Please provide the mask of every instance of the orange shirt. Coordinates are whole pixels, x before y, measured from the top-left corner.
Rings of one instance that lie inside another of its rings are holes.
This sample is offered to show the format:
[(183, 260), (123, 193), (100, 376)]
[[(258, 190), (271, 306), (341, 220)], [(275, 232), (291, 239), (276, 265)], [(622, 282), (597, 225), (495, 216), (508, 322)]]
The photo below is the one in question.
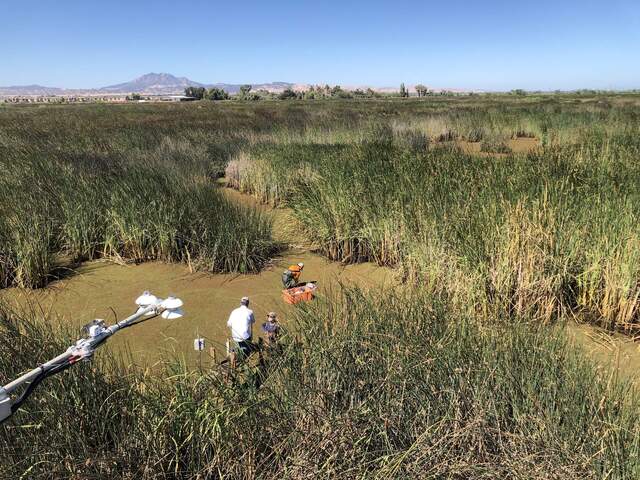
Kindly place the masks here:
[(291, 265), (288, 269), (292, 274), (292, 275), (296, 282), (298, 281), (300, 276), (301, 276), (302, 270), (301, 266), (295, 265)]

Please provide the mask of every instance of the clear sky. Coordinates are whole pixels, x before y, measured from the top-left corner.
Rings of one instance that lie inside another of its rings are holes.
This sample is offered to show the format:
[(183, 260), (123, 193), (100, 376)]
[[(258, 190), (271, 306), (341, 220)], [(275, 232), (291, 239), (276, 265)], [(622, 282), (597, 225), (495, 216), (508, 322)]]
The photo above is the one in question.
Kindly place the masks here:
[(439, 87), (494, 90), (525, 89), (640, 88), (640, 0), (472, 1), (451, 0), (361, 1), (261, 1), (225, 2), (193, 0), (186, 1), (0, 0), (0, 86), (34, 84), (72, 88), (99, 87), (127, 81), (148, 72), (166, 72), (204, 83), (252, 83), (280, 81), (350, 85), (396, 86), (401, 82)]

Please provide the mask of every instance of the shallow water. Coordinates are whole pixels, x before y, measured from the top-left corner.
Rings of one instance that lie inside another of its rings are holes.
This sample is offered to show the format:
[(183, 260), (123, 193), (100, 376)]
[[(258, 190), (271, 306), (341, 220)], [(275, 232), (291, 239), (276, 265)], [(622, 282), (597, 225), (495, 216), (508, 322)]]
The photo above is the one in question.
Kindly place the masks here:
[[(37, 290), (13, 288), (0, 290), (0, 299), (20, 310), (33, 308), (50, 313), (50, 319), (79, 328), (94, 318), (103, 318), (110, 324), (125, 317), (133, 312), (135, 298), (146, 289), (161, 297), (172, 294), (184, 300), (186, 315), (181, 319), (170, 321), (158, 318), (123, 331), (111, 340), (105, 348), (141, 366), (149, 366), (156, 362), (178, 356), (195, 366), (200, 360), (204, 366), (213, 361), (210, 350), (213, 346), (218, 361), (223, 358), (228, 332), (226, 321), (231, 310), (237, 307), (241, 296), (249, 296), (256, 316), (255, 339), (259, 334), (259, 327), (269, 311), (277, 312), (281, 323), (286, 326), (294, 307), (283, 302), (280, 277), (284, 269), (293, 263), (304, 262), (305, 267), (302, 279), (318, 281), (318, 295), (325, 295), (345, 284), (377, 289), (390, 287), (395, 283), (392, 270), (371, 264), (343, 265), (310, 252), (311, 242), (302, 237), (290, 212), (285, 209), (273, 209), (257, 203), (252, 197), (224, 188), (223, 192), (232, 200), (270, 211), (274, 218), (274, 239), (294, 245), (261, 273), (249, 275), (193, 273), (185, 265), (150, 262), (139, 265), (121, 265), (102, 261), (90, 262), (80, 267), (73, 276), (53, 283), (46, 288)], [(567, 322), (566, 333), (571, 342), (582, 349), (601, 366), (625, 379), (640, 382), (640, 345), (622, 335), (611, 335), (595, 327)], [(198, 337), (206, 338), (206, 347), (200, 358), (193, 348), (193, 340)]]
[[(83, 265), (74, 276), (54, 283), (45, 289), (31, 290), (12, 288), (0, 291), (0, 298), (21, 309), (33, 307), (52, 313), (52, 318), (79, 328), (94, 318), (103, 318), (110, 324), (115, 321), (114, 312), (121, 319), (134, 312), (134, 299), (146, 289), (160, 297), (172, 294), (184, 300), (186, 315), (181, 319), (170, 321), (157, 318), (123, 331), (109, 341), (108, 348), (120, 353), (129, 350), (134, 363), (146, 365), (177, 354), (191, 363), (199, 359), (193, 348), (193, 340), (199, 336), (207, 339), (203, 362), (209, 361), (209, 347), (215, 347), (218, 356), (224, 355), (228, 332), (226, 321), (231, 310), (238, 306), (241, 296), (249, 296), (258, 326), (264, 321), (269, 311), (276, 311), (283, 325), (287, 325), (287, 317), (295, 307), (284, 303), (281, 297), (281, 272), (291, 264), (300, 261), (305, 263), (303, 280), (317, 280), (319, 295), (325, 294), (341, 282), (367, 287), (383, 285), (391, 280), (391, 271), (368, 264), (343, 266), (308, 252), (290, 253), (275, 260), (271, 267), (255, 275), (217, 275), (191, 272), (183, 265), (152, 262), (139, 265), (126, 266), (103, 262), (93, 262)], [(259, 335), (259, 328), (254, 328), (254, 337)]]
[(594, 360), (600, 367), (604, 367), (609, 375), (633, 382), (636, 385), (640, 385), (640, 344), (633, 341), (630, 337), (617, 333), (611, 333), (587, 324), (577, 324), (571, 321), (567, 323), (565, 331), (570, 341), (584, 350), (590, 358)]
[[(268, 212), (274, 217), (274, 239), (292, 245), (283, 255), (273, 260), (271, 265), (256, 275), (193, 273), (185, 265), (150, 262), (138, 265), (121, 265), (103, 261), (89, 262), (78, 268), (73, 276), (50, 284), (47, 288), (36, 290), (13, 288), (0, 290), (0, 298), (20, 310), (33, 308), (50, 312), (51, 319), (79, 328), (95, 318), (105, 319), (110, 324), (133, 313), (137, 296), (147, 289), (159, 297), (174, 295), (184, 300), (186, 315), (181, 319), (170, 321), (157, 318), (125, 330), (110, 340), (106, 348), (120, 355), (129, 354), (126, 358), (136, 364), (146, 366), (175, 356), (182, 357), (190, 364), (212, 362), (211, 347), (215, 349), (217, 361), (224, 357), (228, 332), (226, 321), (230, 312), (238, 306), (241, 297), (248, 296), (256, 316), (255, 339), (259, 334), (259, 327), (271, 310), (277, 312), (280, 322), (285, 326), (294, 307), (282, 301), (281, 273), (291, 264), (304, 262), (305, 266), (302, 281), (318, 281), (318, 295), (324, 295), (344, 284), (354, 284), (364, 288), (383, 287), (392, 282), (393, 271), (372, 264), (342, 265), (310, 252), (312, 245), (302, 237), (294, 219), (286, 209), (274, 209), (257, 203), (254, 198), (223, 187), (222, 192), (235, 202), (254, 206)], [(199, 354), (193, 349), (193, 340), (198, 337), (206, 338), (205, 351)]]

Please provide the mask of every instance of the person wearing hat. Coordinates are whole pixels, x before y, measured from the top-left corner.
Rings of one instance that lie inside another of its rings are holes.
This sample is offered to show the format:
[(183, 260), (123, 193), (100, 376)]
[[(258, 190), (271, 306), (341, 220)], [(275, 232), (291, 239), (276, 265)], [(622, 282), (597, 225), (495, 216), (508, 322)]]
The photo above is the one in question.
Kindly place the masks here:
[[(255, 322), (254, 312), (249, 308), (249, 297), (242, 297), (240, 306), (232, 311), (227, 322), (227, 326), (231, 329), (231, 335), (236, 347), (234, 350), (243, 357), (248, 356), (253, 351), (252, 336), (253, 325)], [(236, 355), (232, 354), (231, 363), (235, 366)]]
[(294, 287), (298, 285), (301, 274), (304, 267), (304, 263), (297, 263), (296, 265), (292, 265), (283, 273), (282, 278), (282, 282), (285, 289), (289, 289)]
[(267, 316), (267, 321), (262, 324), (262, 330), (265, 335), (265, 343), (267, 347), (273, 347), (276, 345), (280, 331), (280, 326), (278, 322), (276, 312), (270, 312)]

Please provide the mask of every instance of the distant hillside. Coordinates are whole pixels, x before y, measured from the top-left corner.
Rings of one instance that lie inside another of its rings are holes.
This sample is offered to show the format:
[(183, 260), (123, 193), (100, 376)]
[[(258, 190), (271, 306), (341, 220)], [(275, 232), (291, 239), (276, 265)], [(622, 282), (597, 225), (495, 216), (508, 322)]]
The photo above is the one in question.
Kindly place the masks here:
[[(270, 92), (280, 93), (288, 88), (293, 88), (295, 84), (286, 82), (270, 82), (272, 83), (251, 84), (253, 90), (266, 90)], [(216, 83), (218, 84), (207, 85), (208, 88), (214, 87), (223, 89), (231, 94), (238, 93), (240, 89), (240, 87), (245, 84), (238, 84)]]
[[(155, 95), (181, 94), (189, 86), (210, 88), (214, 87), (223, 89), (231, 94), (238, 93), (242, 84), (218, 83), (210, 84), (197, 82), (184, 77), (177, 77), (168, 73), (149, 73), (130, 81), (95, 89), (68, 89), (35, 85), (0, 87), (0, 96), (24, 96), (97, 95), (117, 95), (135, 93)], [(289, 88), (299, 91), (306, 90), (311, 86), (307, 84), (299, 84), (279, 81), (275, 82), (251, 84), (254, 90), (266, 90), (270, 92), (279, 93)], [(368, 88), (380, 93), (390, 93), (398, 91), (398, 87), (370, 87), (366, 85), (348, 86), (342, 86), (346, 90), (355, 90), (356, 88), (364, 90)], [(414, 86), (406, 85), (410, 92), (415, 92)], [(436, 92), (444, 89), (432, 88)], [(454, 89), (445, 89), (454, 91), (462, 91)]]
[(99, 89), (100, 92), (109, 93), (131, 93), (133, 92), (151, 94), (167, 94), (182, 93), (188, 86), (204, 87), (205, 85), (191, 80), (185, 77), (176, 77), (170, 74), (164, 73), (148, 73), (131, 81), (105, 87)]
[[(166, 73), (149, 73), (130, 81), (95, 89), (67, 89), (55, 87), (46, 87), (38, 85), (32, 85), (0, 87), (0, 96), (41, 96), (74, 95), (126, 94), (133, 93), (162, 95), (183, 93), (185, 89), (190, 86), (210, 88), (214, 87), (223, 89), (231, 94), (238, 93), (242, 84), (235, 84), (223, 83), (207, 84), (191, 80), (185, 77), (179, 77)], [(288, 88), (293, 88), (295, 84), (286, 82), (273, 82), (269, 83), (252, 84), (253, 90), (266, 90), (272, 92), (280, 92)]]
[(47, 87), (39, 85), (26, 85), (24, 86), (16, 86), (0, 87), (0, 96), (27, 95), (54, 96), (52, 95), (63, 95), (65, 91), (64, 89), (53, 87)]

